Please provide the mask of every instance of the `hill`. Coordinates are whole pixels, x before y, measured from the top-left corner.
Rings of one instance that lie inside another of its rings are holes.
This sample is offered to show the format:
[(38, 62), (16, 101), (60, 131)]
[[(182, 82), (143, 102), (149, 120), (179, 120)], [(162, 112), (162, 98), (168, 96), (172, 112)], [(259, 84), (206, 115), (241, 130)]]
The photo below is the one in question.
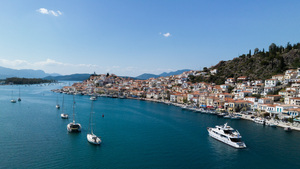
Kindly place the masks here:
[(186, 71), (190, 71), (190, 69), (181, 69), (183, 70), (179, 70), (167, 73), (168, 72), (164, 72), (158, 75), (153, 74), (145, 73), (134, 78), (144, 80), (151, 78), (165, 77), (169, 76), (182, 74), (182, 73)]
[(209, 72), (209, 70), (217, 69), (217, 74), (209, 76), (205, 78), (197, 77), (192, 77), (192, 81), (196, 82), (197, 81), (201, 81), (214, 82), (217, 84), (223, 84), (226, 78), (237, 78), (241, 76), (248, 76), (251, 80), (256, 79), (260, 79), (264, 80), (272, 77), (272, 75), (279, 74), (283, 74), (287, 69), (291, 69), (300, 67), (300, 43), (292, 45), (288, 43), (286, 47), (280, 46), (276, 46), (273, 42), (269, 47), (269, 52), (261, 51), (257, 48), (256, 48), (253, 55), (251, 55), (251, 49), (248, 54), (244, 54), (238, 57), (228, 61), (221, 61), (216, 65), (215, 65), (205, 71)]

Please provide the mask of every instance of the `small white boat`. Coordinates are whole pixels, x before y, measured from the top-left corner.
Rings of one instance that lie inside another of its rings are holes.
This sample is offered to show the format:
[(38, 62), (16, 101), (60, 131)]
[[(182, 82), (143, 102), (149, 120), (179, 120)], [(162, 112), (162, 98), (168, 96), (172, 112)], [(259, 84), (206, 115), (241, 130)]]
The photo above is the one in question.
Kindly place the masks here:
[(231, 119), (235, 120), (240, 119), (241, 119), (241, 117), (237, 115), (233, 115), (232, 117), (231, 115)]
[(278, 127), (276, 126), (278, 125), (273, 122), (268, 122), (270, 121), (266, 122), (266, 125), (272, 127)]
[(226, 122), (224, 125), (220, 126), (215, 126), (215, 128), (207, 127), (207, 132), (208, 130), (209, 136), (210, 136), (218, 140), (235, 148), (246, 148), (246, 147), (245, 143), (241, 140), (242, 136), (240, 134), (237, 130), (235, 130), (229, 126), (228, 127)]
[(92, 96), (91, 95), (90, 100), (94, 101), (98, 99), (97, 98), (96, 96)]
[(222, 117), (228, 114), (226, 113), (218, 113), (217, 115), (218, 117)]
[(68, 114), (62, 113), (61, 116), (61, 118), (66, 119), (68, 119)]
[(254, 118), (253, 121), (256, 123), (260, 124), (265, 125), (265, 120), (262, 118), (256, 117), (258, 118)]
[(226, 115), (224, 116), (223, 117), (223, 118), (228, 119), (232, 118), (231, 117), (231, 115)]

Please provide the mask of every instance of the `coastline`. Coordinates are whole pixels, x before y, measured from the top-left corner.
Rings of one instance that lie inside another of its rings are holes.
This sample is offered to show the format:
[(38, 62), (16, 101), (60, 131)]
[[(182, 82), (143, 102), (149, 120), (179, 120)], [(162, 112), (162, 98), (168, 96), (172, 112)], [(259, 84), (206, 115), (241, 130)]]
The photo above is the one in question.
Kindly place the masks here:
[[(216, 115), (220, 114), (215, 112), (213, 114), (212, 111), (207, 111), (205, 112), (200, 110), (202, 109), (198, 108), (190, 108), (183, 104), (178, 103), (174, 103), (167, 100), (160, 100), (145, 98), (141, 98), (127, 97), (123, 98), (119, 97), (111, 97), (107, 95), (103, 94), (98, 94), (95, 96), (100, 97), (108, 97), (118, 99), (131, 99), (135, 100), (148, 101), (157, 103), (161, 103), (175, 106), (180, 107), (183, 109), (193, 111), (199, 113), (207, 113)], [(294, 122), (295, 123), (285, 122), (278, 120), (270, 119), (272, 120), (264, 120), (268, 123), (269, 122), (276, 123), (277, 127), (285, 128), (288, 127), (293, 130), (298, 131), (300, 131), (300, 123)], [(253, 121), (253, 118), (250, 117), (254, 115), (248, 115), (240, 113), (232, 113), (235, 115), (240, 115), (241, 119), (244, 120), (248, 120)], [(75, 94), (76, 96), (76, 93), (64, 93), (59, 89), (50, 90), (53, 91), (51, 92), (67, 94), (71, 95)], [(82, 96), (90, 96), (94, 94), (92, 94), (85, 94)], [(259, 116), (254, 116), (255, 118)], [(263, 124), (262, 126), (264, 126)]]

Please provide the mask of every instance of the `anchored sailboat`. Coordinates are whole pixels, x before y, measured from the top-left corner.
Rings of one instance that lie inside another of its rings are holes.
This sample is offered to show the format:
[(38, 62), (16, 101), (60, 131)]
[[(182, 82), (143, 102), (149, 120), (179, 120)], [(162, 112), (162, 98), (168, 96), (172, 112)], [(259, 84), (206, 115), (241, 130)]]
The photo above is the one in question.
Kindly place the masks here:
[(60, 106), (58, 102), (58, 97), (57, 95), (56, 108), (59, 109), (60, 109)]
[(16, 101), (17, 100), (13, 99), (13, 90), (12, 93), (11, 103), (16, 103)]
[(63, 94), (62, 108), (61, 118), (66, 119), (68, 119), (68, 114), (64, 113), (64, 96)]
[(20, 86), (19, 89), (19, 96), (18, 101), (20, 102), (21, 101), (20, 92)]
[(73, 94), (73, 122), (69, 123), (67, 126), (67, 130), (70, 132), (81, 132), (81, 124), (75, 122), (75, 98)]
[(93, 111), (93, 101), (91, 101), (91, 109), (90, 116), (89, 129), (89, 133), (87, 134), (87, 138), (88, 142), (89, 142), (96, 145), (100, 145), (102, 141), (101, 141), (100, 137), (97, 137), (93, 132), (93, 127), (92, 120), (93, 120), (92, 116), (94, 116), (91, 114), (95, 113)]

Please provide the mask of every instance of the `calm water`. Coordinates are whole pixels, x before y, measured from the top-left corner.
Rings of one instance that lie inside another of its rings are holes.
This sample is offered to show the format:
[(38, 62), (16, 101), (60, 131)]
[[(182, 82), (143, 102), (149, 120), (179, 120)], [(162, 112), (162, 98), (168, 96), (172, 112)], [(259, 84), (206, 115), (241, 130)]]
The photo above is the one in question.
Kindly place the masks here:
[[(83, 131), (79, 133), (68, 133), (66, 127), (70, 120), (60, 119), (61, 110), (55, 109), (57, 95), (62, 102), (62, 94), (52, 93), (50, 89), (62, 87), (58, 85), (49, 86), (21, 86), (21, 95), (22, 101), (18, 103), (9, 103), (12, 96), (11, 92), (14, 91), (14, 95), (17, 100), (19, 86), (0, 86), (0, 126), (1, 130), (0, 139), (0, 168), (131, 168), (242, 168), (300, 168), (300, 132), (295, 131), (288, 133), (281, 128), (264, 127), (249, 121), (239, 120), (227, 120), (213, 115), (201, 114), (162, 104), (135, 100), (104, 98), (98, 98), (94, 105), (95, 134), (102, 137), (102, 146), (95, 146), (88, 143), (86, 139), (91, 104), (88, 96), (76, 96), (76, 119), (83, 127)], [(239, 130), (248, 148), (241, 150), (235, 149), (209, 137), (205, 127), (226, 123)], [(72, 96), (65, 94), (65, 112), (71, 115), (72, 111)]]

